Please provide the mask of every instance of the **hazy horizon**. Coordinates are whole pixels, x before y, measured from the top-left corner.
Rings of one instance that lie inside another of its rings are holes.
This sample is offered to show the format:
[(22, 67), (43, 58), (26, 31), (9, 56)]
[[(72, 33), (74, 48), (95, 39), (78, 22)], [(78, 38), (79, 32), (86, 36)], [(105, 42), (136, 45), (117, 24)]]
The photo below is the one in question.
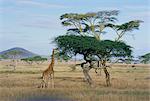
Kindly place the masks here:
[[(61, 25), (61, 21), (59, 19), (60, 16), (65, 13), (80, 13), (95, 12), (103, 10), (118, 10), (121, 12), (120, 13), (117, 18), (118, 18), (118, 22), (117, 23), (119, 24), (127, 22), (131, 20), (141, 20), (145, 22), (141, 24), (139, 30), (135, 30), (130, 33), (134, 35), (135, 36), (130, 35), (126, 35), (124, 38), (125, 42), (133, 47), (133, 54), (136, 56), (142, 55), (146, 53), (150, 52), (150, 33), (149, 35), (150, 29), (149, 30), (150, 22), (150, 1), (148, 0), (143, 1), (141, 0), (132, 1), (130, 0), (123, 1), (113, 0), (104, 0), (100, 1), (96, 0), (88, 0), (84, 1), (78, 0), (74, 0), (70, 1), (66, 0), (54, 0), (56, 1), (48, 0), (0, 0), (0, 51), (2, 51), (15, 47), (19, 47), (23, 48), (40, 55), (50, 55), (52, 50), (55, 46), (52, 42), (52, 40), (56, 37), (60, 35), (64, 35), (66, 32), (66, 28)], [(103, 39), (108, 38), (112, 38), (115, 32), (111, 31), (107, 31), (109, 32), (105, 35), (101, 37), (103, 37)]]

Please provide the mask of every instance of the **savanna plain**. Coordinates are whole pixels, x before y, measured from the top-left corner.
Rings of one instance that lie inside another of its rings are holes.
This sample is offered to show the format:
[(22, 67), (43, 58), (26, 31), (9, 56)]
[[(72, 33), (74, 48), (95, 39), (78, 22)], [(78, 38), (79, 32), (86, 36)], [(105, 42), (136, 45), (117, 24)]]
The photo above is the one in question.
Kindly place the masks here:
[(13, 71), (13, 67), (9, 66), (9, 62), (7, 61), (0, 61), (0, 101), (150, 101), (150, 65), (144, 64), (135, 64), (135, 67), (131, 67), (133, 66), (129, 64), (116, 64), (107, 70), (110, 72), (111, 78), (111, 85), (110, 87), (106, 87), (105, 80), (105, 75), (102, 70), (101, 75), (96, 74), (94, 70), (89, 71), (94, 83), (94, 87), (89, 87), (89, 86), (84, 80), (84, 76), (80, 67), (77, 67), (75, 71), (71, 71), (70, 67), (74, 65), (76, 63), (74, 62), (56, 62), (54, 67), (55, 73), (55, 88), (38, 88), (41, 82), (42, 71), (45, 70), (50, 62), (45, 62), (42, 64), (38, 65), (36, 64), (30, 65), (26, 63), (19, 61), (15, 71), (14, 69)]

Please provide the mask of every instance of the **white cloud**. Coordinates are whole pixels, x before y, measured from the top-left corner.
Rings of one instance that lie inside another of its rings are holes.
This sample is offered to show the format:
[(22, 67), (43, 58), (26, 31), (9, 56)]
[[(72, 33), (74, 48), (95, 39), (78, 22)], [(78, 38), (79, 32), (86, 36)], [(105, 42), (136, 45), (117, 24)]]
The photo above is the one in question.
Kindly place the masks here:
[(122, 7), (125, 9), (136, 10), (138, 9), (139, 10), (143, 9), (141, 10), (146, 10), (150, 9), (150, 7), (147, 5), (126, 5)]
[(65, 8), (66, 6), (59, 4), (53, 4), (49, 3), (41, 2), (30, 0), (15, 0), (16, 4), (17, 4), (21, 5), (19, 4), (24, 5), (33, 6), (37, 7), (46, 8)]
[(106, 7), (101, 6), (101, 7), (96, 8), (99, 10), (120, 10), (120, 8), (118, 7), (112, 7), (104, 6)]
[(132, 11), (137, 10), (150, 10), (150, 6), (146, 5), (138, 5), (134, 4), (136, 5), (125, 5), (111, 6), (105, 6), (97, 7), (97, 9), (104, 10), (134, 10)]
[(38, 28), (51, 29), (60, 29), (61, 27), (58, 21), (54, 20), (47, 20), (41, 19), (37, 19), (31, 22), (22, 22), (21, 26), (22, 25), (25, 27), (31, 27)]
[(146, 17), (150, 17), (150, 12), (138, 12), (134, 14), (135, 16)]
[(52, 29), (56, 29), (60, 28), (59, 19), (54, 16), (43, 14), (32, 14), (28, 15), (25, 15), (27, 16), (23, 18), (25, 20), (22, 21), (22, 16), (20, 19), (21, 19), (20, 22), (21, 20), (21, 25), (25, 27), (32, 27), (37, 28)]
[[(139, 19), (144, 21), (144, 23), (147, 23), (150, 22), (150, 12), (149, 11), (139, 11), (139, 12), (134, 12), (134, 13), (133, 12), (130, 12), (129, 14), (131, 18), (134, 18), (134, 19)], [(144, 21), (144, 20), (146, 20)], [(145, 22), (146, 21), (146, 22)]]

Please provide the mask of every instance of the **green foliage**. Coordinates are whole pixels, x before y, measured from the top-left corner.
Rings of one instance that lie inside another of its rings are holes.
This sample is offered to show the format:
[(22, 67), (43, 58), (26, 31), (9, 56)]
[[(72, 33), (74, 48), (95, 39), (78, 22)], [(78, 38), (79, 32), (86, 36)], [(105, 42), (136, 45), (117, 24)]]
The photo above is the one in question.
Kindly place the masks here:
[(118, 25), (116, 26), (117, 30), (129, 31), (133, 31), (135, 29), (139, 29), (140, 23), (143, 21), (137, 20), (133, 20), (135, 21), (130, 21), (121, 25)]
[[(132, 57), (131, 55), (132, 51), (130, 46), (119, 40), (124, 36), (124, 35), (126, 32), (130, 32), (136, 29), (139, 29), (140, 23), (143, 21), (137, 20), (129, 21), (129, 22), (119, 25), (115, 24), (115, 23), (117, 20), (117, 18), (116, 18), (119, 13), (119, 11), (115, 10), (111, 10), (109, 11), (103, 11), (86, 13), (82, 14), (74, 13), (67, 13), (60, 16), (60, 20), (62, 21), (62, 25), (65, 26), (70, 26), (70, 27), (67, 31), (68, 35), (60, 36), (55, 39), (55, 41), (57, 45), (60, 49), (60, 53), (66, 56), (71, 57), (74, 55), (78, 54), (82, 54), (83, 55), (85, 60), (87, 60), (87, 58), (91, 58), (97, 56), (100, 60), (102, 59), (107, 60), (107, 58), (114, 57), (123, 57), (127, 58), (128, 57)], [(115, 41), (109, 40), (102, 40), (101, 38), (101, 34), (106, 33), (104, 30), (105, 28), (109, 28), (107, 27), (114, 29), (117, 35)]]
[(68, 33), (71, 33), (85, 36), (86, 35), (91, 35), (95, 37), (96, 39), (100, 40), (100, 34), (104, 33), (104, 29), (106, 24), (110, 23), (114, 23), (116, 20), (117, 22), (117, 20), (116, 16), (118, 15), (118, 11), (117, 10), (113, 10), (111, 11), (106, 11), (92, 12), (83, 14), (73, 13), (69, 13), (63, 14), (60, 18), (61, 21), (62, 19), (62, 25), (65, 26), (72, 26), (70, 27), (72, 28), (68, 29)]
[(136, 29), (138, 30), (140, 25), (140, 23), (144, 22), (140, 20), (132, 20), (134, 21), (130, 21), (126, 23), (120, 25), (108, 24), (107, 23), (106, 27), (109, 27), (115, 30), (117, 35), (116, 41), (118, 41), (123, 37), (125, 33), (130, 32)]
[(26, 58), (21, 59), (21, 60), (26, 62), (30, 64), (32, 64), (34, 62), (38, 63), (36, 64), (44, 63), (42, 62), (47, 61), (47, 58), (43, 58), (40, 56), (36, 56), (32, 57)]
[(67, 55), (66, 54), (61, 52), (57, 52), (56, 54), (55, 52), (55, 57), (58, 58), (56, 59), (60, 61), (65, 60), (66, 62), (71, 59), (71, 57)]
[(31, 58), (24, 58), (20, 60), (23, 61), (24, 61), (28, 63), (28, 64), (32, 64), (33, 63), (33, 59)]
[(62, 53), (69, 55), (69, 56), (77, 54), (81, 54), (86, 56), (91, 55), (95, 55), (99, 57), (99, 58), (103, 58), (106, 57), (104, 58), (115, 57), (122, 57), (131, 56), (131, 48), (128, 44), (127, 46), (124, 42), (118, 42), (109, 40), (105, 40), (99, 41), (97, 40), (93, 37), (84, 36), (68, 35), (63, 35), (65, 36), (60, 36), (55, 39), (55, 41), (61, 52)]
[(124, 23), (120, 25), (115, 24), (115, 23), (117, 20), (116, 16), (119, 14), (119, 11), (115, 10), (111, 10), (109, 11), (105, 11), (93, 12), (81, 14), (75, 13), (67, 13), (60, 16), (60, 20), (62, 20), (62, 25), (68, 27), (68, 26), (72, 27), (68, 29), (67, 32), (68, 33), (85, 36), (94, 36), (97, 40), (101, 40), (101, 34), (106, 33), (104, 29), (108, 27), (114, 29), (117, 34), (116, 42), (117, 41), (118, 41), (123, 37), (126, 32), (130, 32), (136, 29), (139, 29), (140, 23), (144, 21), (139, 20), (135, 20)]
[(48, 58), (43, 58), (40, 56), (35, 56), (31, 58), (33, 61), (46, 61), (47, 59)]
[(146, 54), (139, 57), (139, 58), (141, 61), (141, 63), (146, 63), (144, 64), (150, 63), (150, 53), (148, 53)]

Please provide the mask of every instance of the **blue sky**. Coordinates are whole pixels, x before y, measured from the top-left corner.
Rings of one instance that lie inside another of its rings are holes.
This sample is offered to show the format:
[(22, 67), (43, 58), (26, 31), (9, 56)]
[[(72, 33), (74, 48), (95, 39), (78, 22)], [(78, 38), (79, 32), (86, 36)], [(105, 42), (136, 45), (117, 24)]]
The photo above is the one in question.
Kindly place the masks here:
[[(134, 47), (133, 49), (136, 56), (149, 52), (150, 52), (150, 33), (149, 35), (150, 29), (150, 0), (0, 0), (0, 51), (1, 51), (14, 47), (21, 47), (29, 50), (35, 53), (43, 55), (47, 55), (51, 54), (51, 51), (53, 47), (55, 47), (51, 42), (56, 36), (65, 34), (67, 29), (63, 27), (60, 23), (59, 16), (65, 13), (80, 13), (95, 12), (103, 10), (120, 10), (120, 13), (118, 17), (118, 24), (124, 23), (129, 21), (139, 19), (137, 20), (142, 20), (145, 22), (140, 25), (140, 30), (135, 30), (130, 34), (134, 34), (134, 38), (130, 35), (128, 35), (124, 36), (124, 39), (127, 44), (129, 44)], [(113, 32), (109, 32), (102, 38), (110, 38), (110, 39), (114, 36)]]

